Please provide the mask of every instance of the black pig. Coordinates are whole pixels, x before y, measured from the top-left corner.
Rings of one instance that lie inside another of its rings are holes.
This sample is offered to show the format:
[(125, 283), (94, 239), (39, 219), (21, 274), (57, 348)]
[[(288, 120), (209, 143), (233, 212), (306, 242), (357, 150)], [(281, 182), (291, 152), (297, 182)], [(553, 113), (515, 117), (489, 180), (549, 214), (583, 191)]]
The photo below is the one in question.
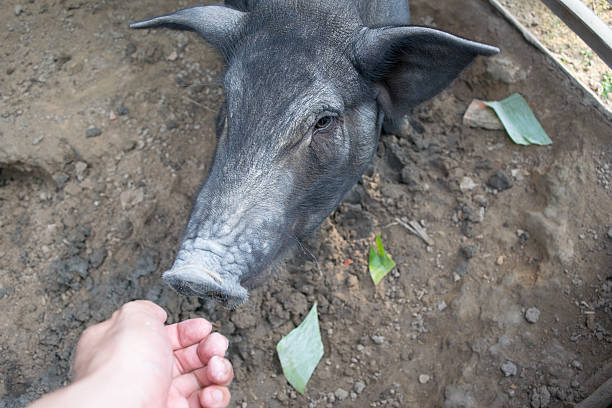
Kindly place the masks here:
[(383, 123), (395, 123), (413, 107), (440, 92), (478, 55), (490, 56), (498, 52), (497, 48), (463, 39), (435, 29), (411, 26), (407, 0), (226, 0), (224, 5), (194, 7), (131, 24), (133, 28), (168, 27), (195, 31), (223, 54), (227, 68), (224, 81), (226, 101), (220, 112), (217, 127), (217, 149), (209, 175), (199, 191), (172, 269), (164, 274), (165, 281), (182, 294), (214, 298), (230, 307), (236, 307), (246, 300), (248, 291), (290, 247), (313, 231), (336, 207), (368, 166), (376, 150)]

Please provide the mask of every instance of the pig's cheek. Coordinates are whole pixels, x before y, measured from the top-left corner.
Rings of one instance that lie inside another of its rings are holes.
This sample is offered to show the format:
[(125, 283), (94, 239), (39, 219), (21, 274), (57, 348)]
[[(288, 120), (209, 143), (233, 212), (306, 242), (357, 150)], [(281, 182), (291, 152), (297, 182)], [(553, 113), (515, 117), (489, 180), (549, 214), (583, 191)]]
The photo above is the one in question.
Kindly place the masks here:
[(331, 161), (336, 162), (341, 161), (339, 156), (341, 153), (340, 139), (337, 134), (326, 134), (324, 135), (314, 135), (310, 147), (311, 151), (319, 162), (324, 166)]

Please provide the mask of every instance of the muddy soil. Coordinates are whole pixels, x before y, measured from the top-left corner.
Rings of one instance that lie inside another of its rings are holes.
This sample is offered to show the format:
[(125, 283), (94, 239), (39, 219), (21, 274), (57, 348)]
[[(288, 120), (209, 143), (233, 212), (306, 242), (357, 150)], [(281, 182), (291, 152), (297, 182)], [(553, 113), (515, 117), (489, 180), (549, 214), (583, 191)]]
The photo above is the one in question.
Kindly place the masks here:
[[(232, 407), (560, 407), (580, 400), (611, 376), (612, 238), (612, 124), (590, 105), (589, 100), (554, 64), (531, 46), (483, 0), (413, 1), (414, 23), (431, 25), (502, 47), (504, 53), (492, 60), (478, 60), (446, 92), (414, 110), (412, 129), (401, 135), (383, 135), (373, 167), (312, 238), (236, 311), (222, 310), (203, 300), (178, 296), (162, 283), (160, 273), (170, 266), (195, 193), (209, 167), (214, 150), (214, 117), (224, 97), (220, 82), (223, 67), (218, 55), (192, 33), (127, 30), (128, 21), (192, 5), (186, 2), (141, 0), (137, 2), (63, 0), (19, 2), (8, 0), (1, 11), (5, 26), (0, 43), (0, 284), (0, 407), (19, 407), (69, 381), (71, 357), (79, 334), (88, 326), (107, 318), (121, 303), (138, 298), (152, 299), (168, 310), (170, 322), (196, 316), (207, 317), (231, 340), (230, 355), (236, 369)], [(523, 94), (555, 143), (549, 147), (515, 146), (503, 132), (463, 127), (461, 117), (473, 97), (495, 101), (516, 92)], [(299, 323), (314, 302), (318, 302), (325, 355), (302, 397), (284, 380), (274, 344)], [(375, 288), (367, 272), (367, 252), (379, 232), (398, 267)], [(430, 247), (406, 230), (397, 220), (421, 222), (434, 242)]]

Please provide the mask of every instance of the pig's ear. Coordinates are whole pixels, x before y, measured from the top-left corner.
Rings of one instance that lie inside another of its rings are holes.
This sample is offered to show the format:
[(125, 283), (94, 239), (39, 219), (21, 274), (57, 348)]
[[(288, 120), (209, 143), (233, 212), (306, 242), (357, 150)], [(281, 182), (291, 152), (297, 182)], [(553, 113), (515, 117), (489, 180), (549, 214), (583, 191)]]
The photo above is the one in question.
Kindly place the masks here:
[(149, 19), (136, 22), (130, 24), (130, 28), (150, 28), (161, 27), (196, 31), (207, 41), (217, 48), (223, 51), (229, 48), (236, 39), (239, 33), (242, 22), (246, 13), (220, 5), (213, 6), (201, 6), (180, 10), (173, 13)]
[(410, 108), (434, 96), (450, 84), (473, 59), (479, 55), (490, 56), (500, 52), (497, 48), (460, 38), (442, 31), (421, 27), (409, 26), (411, 27), (387, 27), (375, 29), (362, 29), (355, 42), (354, 55), (356, 67), (365, 78), (373, 82), (378, 91), (378, 101), (389, 119), (396, 120), (409, 112)]

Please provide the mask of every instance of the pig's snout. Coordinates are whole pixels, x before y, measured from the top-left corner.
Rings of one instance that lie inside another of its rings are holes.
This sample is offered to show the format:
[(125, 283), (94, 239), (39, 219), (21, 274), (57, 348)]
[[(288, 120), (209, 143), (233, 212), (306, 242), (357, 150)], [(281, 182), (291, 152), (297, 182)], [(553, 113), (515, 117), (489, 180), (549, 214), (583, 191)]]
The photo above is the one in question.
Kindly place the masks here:
[(194, 265), (186, 265), (174, 268), (164, 273), (163, 277), (164, 281), (181, 294), (188, 296), (197, 296), (201, 298), (211, 298), (223, 305), (230, 308), (235, 308), (242, 304), (247, 298), (247, 290), (235, 279), (224, 278), (219, 274), (211, 270), (206, 269), (201, 266), (193, 264)]

